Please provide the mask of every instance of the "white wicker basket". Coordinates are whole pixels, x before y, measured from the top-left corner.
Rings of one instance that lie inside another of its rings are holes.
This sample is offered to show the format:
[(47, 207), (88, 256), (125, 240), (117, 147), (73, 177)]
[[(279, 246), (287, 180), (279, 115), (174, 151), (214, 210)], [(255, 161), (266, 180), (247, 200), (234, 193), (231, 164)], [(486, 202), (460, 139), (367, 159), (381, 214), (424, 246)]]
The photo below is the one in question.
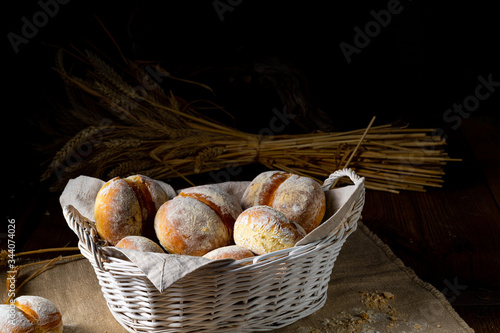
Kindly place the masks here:
[[(63, 212), (69, 226), (78, 235), (80, 252), (90, 261), (94, 268), (109, 309), (118, 322), (129, 332), (242, 332), (268, 331), (286, 326), (317, 311), (325, 304), (328, 284), (334, 263), (345, 240), (356, 228), (364, 203), (364, 187), (343, 218), (343, 224), (331, 234), (316, 242), (252, 258), (222, 264), (217, 261), (185, 276), (162, 292), (157, 289), (143, 272), (132, 261), (111, 257), (105, 257), (101, 249), (101, 242), (92, 224), (70, 206), (63, 206)], [(354, 184), (363, 184), (364, 180), (347, 168), (334, 173), (324, 182), (323, 189), (328, 190), (337, 178), (348, 176)]]

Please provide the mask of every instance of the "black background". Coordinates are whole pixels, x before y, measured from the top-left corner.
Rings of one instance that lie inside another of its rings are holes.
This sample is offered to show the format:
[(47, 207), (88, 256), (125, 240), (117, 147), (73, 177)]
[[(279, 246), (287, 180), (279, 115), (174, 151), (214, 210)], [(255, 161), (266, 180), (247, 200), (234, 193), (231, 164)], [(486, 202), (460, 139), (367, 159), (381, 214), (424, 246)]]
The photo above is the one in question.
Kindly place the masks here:
[[(416, 0), (399, 2), (403, 9), (357, 54), (353, 54), (351, 64), (347, 62), (339, 46), (342, 41), (354, 45), (355, 27), (364, 28), (373, 18), (370, 12), (386, 9), (390, 1), (304, 2), (242, 0), (220, 19), (212, 1), (164, 1), (106, 2), (73, 0), (59, 7), (57, 14), (15, 53), (7, 37), (10, 32), (21, 34), (23, 16), (31, 21), (35, 13), (42, 9), (37, 1), (9, 2), (4, 5), (4, 90), (4, 143), (7, 147), (4, 159), (12, 179), (18, 177), (36, 183), (45, 162), (52, 157), (39, 153), (38, 146), (47, 144), (47, 137), (40, 126), (57, 114), (56, 104), (64, 100), (64, 93), (59, 77), (52, 68), (57, 47), (87, 47), (91, 44), (113, 57), (119, 54), (97, 19), (103, 23), (119, 44), (124, 54), (130, 59), (157, 61), (178, 77), (203, 66), (221, 69), (246, 64), (254, 59), (273, 56), (300, 67), (309, 83), (313, 101), (332, 118), (336, 131), (365, 127), (373, 116), (377, 116), (377, 124), (401, 120), (408, 120), (412, 126), (439, 127), (451, 132), (450, 124), (442, 120), (444, 112), (474, 93), (480, 75), (486, 77), (491, 74), (495, 82), (500, 81), (499, 60), (499, 21), (493, 3), (453, 2), (426, 3)], [(239, 128), (256, 132), (271, 118), (273, 108), (282, 108), (282, 104), (268, 92), (248, 89), (243, 85), (229, 85), (224, 75), (206, 78), (205, 84), (213, 85), (217, 101), (235, 115)], [(496, 115), (500, 92), (495, 92), (471, 116)], [(292, 126), (287, 131), (301, 131)]]

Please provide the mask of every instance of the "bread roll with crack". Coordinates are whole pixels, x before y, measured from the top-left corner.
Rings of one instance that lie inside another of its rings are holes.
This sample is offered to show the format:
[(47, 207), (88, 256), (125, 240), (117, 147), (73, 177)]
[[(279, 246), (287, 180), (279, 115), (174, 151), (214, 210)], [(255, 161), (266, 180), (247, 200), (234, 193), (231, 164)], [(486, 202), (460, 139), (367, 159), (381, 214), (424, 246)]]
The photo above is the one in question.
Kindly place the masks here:
[(301, 176), (281, 171), (268, 171), (260, 174), (254, 179), (244, 192), (241, 202), (242, 209), (246, 209), (258, 205), (266, 205), (274, 208), (282, 212), (286, 217), (302, 226), (306, 233), (310, 232), (320, 224), (324, 216), (326, 208), (326, 200), (324, 192), (319, 183), (309, 177)]
[(232, 235), (235, 221), (242, 211), (241, 205), (236, 198), (225, 191), (215, 186), (209, 185), (201, 185), (182, 190), (179, 194), (180, 197), (188, 197), (196, 199), (204, 203), (214, 210), (219, 216), (231, 235)]
[(153, 239), (155, 238), (154, 227), (154, 218), (157, 211), (161, 205), (169, 199), (166, 193), (156, 181), (146, 176), (140, 175), (134, 175), (126, 178), (114, 177), (102, 186), (97, 195), (94, 208), (94, 213), (96, 228), (100, 237), (105, 240), (111, 245), (116, 245), (122, 238), (132, 235), (141, 235)]
[(178, 196), (173, 199), (163, 204), (156, 215), (155, 222), (155, 231), (162, 247), (170, 253), (197, 256), (202, 256), (212, 250), (232, 243), (232, 236), (229, 228), (216, 210), (199, 200), (188, 196)]
[(63, 332), (63, 328), (62, 315), (55, 305), (49, 300), (45, 298), (37, 296), (21, 296), (14, 299), (13, 306), (9, 305), (0, 307), (0, 332), (5, 333), (24, 333), (28, 332), (37, 333), (59, 333)]
[(243, 211), (239, 216), (235, 223), (234, 230), (234, 240), (237, 245), (244, 247), (259, 255), (270, 253), (276, 251), (293, 247), (296, 243), (306, 235), (305, 230), (298, 224), (286, 218), (285, 215), (276, 209), (269, 206), (260, 205), (249, 208)]
[(241, 207), (237, 199), (219, 188), (209, 185), (201, 185), (182, 190), (177, 197), (163, 205), (158, 212), (155, 219), (155, 231), (161, 245), (170, 253), (201, 256), (216, 248), (232, 244), (232, 234), (235, 220), (242, 211)]
[(14, 306), (5, 304), (0, 304), (0, 332), (5, 333), (29, 333), (40, 332), (37, 325), (29, 320), (21, 310)]

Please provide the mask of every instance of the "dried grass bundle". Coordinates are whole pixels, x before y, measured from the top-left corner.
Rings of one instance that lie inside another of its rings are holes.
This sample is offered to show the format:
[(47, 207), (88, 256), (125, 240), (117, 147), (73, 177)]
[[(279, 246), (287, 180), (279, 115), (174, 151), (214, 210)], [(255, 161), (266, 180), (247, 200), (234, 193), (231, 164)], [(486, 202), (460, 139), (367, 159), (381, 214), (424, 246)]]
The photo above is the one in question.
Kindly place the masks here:
[[(91, 51), (74, 54), (86, 67), (86, 73), (81, 77), (67, 71), (59, 54), (56, 68), (66, 84), (67, 94), (72, 106), (67, 112), (67, 117), (61, 127), (69, 129), (69, 136), (63, 146), (54, 157), (41, 179), (48, 179), (56, 175), (56, 187), (64, 186), (68, 179), (84, 174), (106, 179), (113, 177), (139, 173), (158, 179), (181, 177), (187, 180), (188, 176), (228, 167), (259, 163), (270, 169), (279, 169), (323, 180), (334, 170), (348, 166), (366, 178), (366, 188), (394, 192), (401, 190), (423, 191), (428, 187), (440, 187), (443, 182), (443, 165), (456, 159), (449, 158), (443, 148), (446, 143), (444, 139), (432, 135), (433, 129), (396, 128), (386, 125), (367, 128), (346, 132), (262, 136), (243, 132), (209, 118), (196, 106), (199, 102), (187, 102), (170, 92), (165, 92), (144, 70), (145, 63), (129, 62), (124, 59), (126, 65), (118, 72)], [(83, 126), (75, 136), (71, 123)]]

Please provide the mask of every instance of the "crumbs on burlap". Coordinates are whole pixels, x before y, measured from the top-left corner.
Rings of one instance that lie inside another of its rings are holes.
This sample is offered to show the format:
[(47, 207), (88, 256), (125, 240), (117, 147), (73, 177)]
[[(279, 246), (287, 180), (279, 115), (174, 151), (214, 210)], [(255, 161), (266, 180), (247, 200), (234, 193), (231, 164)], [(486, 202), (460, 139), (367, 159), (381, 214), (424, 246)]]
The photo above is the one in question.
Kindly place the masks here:
[(360, 292), (360, 302), (362, 306), (354, 308), (350, 312), (342, 311), (329, 318), (325, 318), (320, 321), (321, 328), (304, 327), (304, 326), (298, 328), (297, 333), (368, 333), (385, 332), (390, 333), (395, 328), (401, 325), (405, 325), (405, 329), (409, 329), (413, 332), (417, 332), (421, 331), (421, 326), (417, 324), (411, 324), (406, 322), (407, 315), (398, 311), (391, 303), (396, 296), (390, 292)]

